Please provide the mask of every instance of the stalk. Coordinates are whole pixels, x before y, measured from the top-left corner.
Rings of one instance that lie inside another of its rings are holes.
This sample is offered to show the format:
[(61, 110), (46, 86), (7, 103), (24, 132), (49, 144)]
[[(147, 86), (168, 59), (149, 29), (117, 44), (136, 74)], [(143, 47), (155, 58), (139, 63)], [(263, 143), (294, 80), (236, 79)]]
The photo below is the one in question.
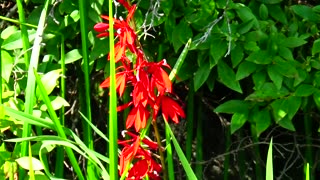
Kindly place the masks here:
[(193, 138), (194, 120), (194, 89), (193, 80), (191, 80), (189, 87), (188, 97), (187, 106), (187, 116), (186, 114), (187, 120), (187, 130), (186, 147), (186, 157), (189, 163), (191, 162), (192, 152), (192, 142)]
[[(313, 156), (312, 141), (311, 136), (312, 138), (312, 120), (308, 111), (305, 111), (304, 114), (304, 124), (305, 128), (306, 144), (307, 144), (305, 154), (306, 161), (304, 165), (304, 169), (308, 168), (307, 167), (307, 164), (311, 165), (310, 169), (311, 168), (312, 170), (313, 160)], [(311, 173), (313, 172), (311, 169), (310, 174), (311, 180), (313, 180), (315, 176)]]
[[(29, 66), (28, 71), (27, 85), (26, 89), (25, 106), (25, 112), (32, 115), (33, 113), (33, 104), (35, 93), (35, 81), (34, 70), (37, 70), (38, 63), (39, 61), (40, 49), (44, 30), (45, 22), (48, 10), (48, 8), (50, 0), (46, 0), (39, 19), (38, 28), (36, 34), (32, 51), (30, 64), (29, 65), (29, 61), (30, 60), (26, 61), (26, 65)], [(24, 123), (23, 126), (22, 138), (30, 136), (31, 132), (31, 127), (28, 123)], [(26, 141), (21, 143), (21, 156), (27, 156), (28, 152), (28, 142)], [(21, 167), (19, 170), (19, 179), (23, 179), (25, 175), (25, 169), (24, 171)], [(23, 8), (20, 0), (19, 1), (18, 5), (19, 13), (23, 13), (21, 16), (24, 16), (23, 10)], [(28, 45), (29, 42), (27, 37), (23, 38), (23, 42), (26, 49), (27, 49)], [(27, 53), (26, 51), (25, 58), (28, 57)], [(23, 36), (27, 35), (28, 34), (24, 34)], [(24, 26), (21, 27), (25, 28)], [(24, 21), (23, 17), (22, 18)]]
[(168, 164), (168, 170), (167, 168), (168, 176), (169, 180), (173, 180), (175, 179), (174, 172), (173, 156), (171, 141), (171, 137), (170, 133), (166, 127), (165, 131), (166, 139), (166, 152)]
[(110, 89), (109, 110), (109, 156), (110, 164), (109, 169), (110, 179), (114, 179), (114, 180), (118, 179), (118, 142), (117, 144), (118, 138), (118, 134), (117, 113), (117, 109), (116, 111), (117, 105), (116, 85), (115, 78), (115, 62), (114, 41), (114, 28), (113, 26), (114, 22), (113, 17), (112, 0), (109, 0), (109, 33), (110, 61)]
[[(60, 96), (65, 99), (65, 77), (66, 73), (65, 62), (65, 48), (64, 39), (64, 35), (61, 35), (61, 63), (62, 75), (60, 83), (61, 88), (60, 89)], [(55, 173), (56, 177), (63, 178), (64, 168), (61, 167), (64, 167), (63, 160), (64, 162), (64, 148), (62, 147), (57, 147), (57, 151), (55, 169)], [(64, 117), (65, 112), (65, 108), (63, 105), (62, 108), (60, 110), (60, 122), (62, 126), (64, 126), (65, 116)]]
[[(85, 0), (79, 0), (80, 19), (81, 39), (82, 44), (83, 66), (84, 73), (85, 89), (85, 112), (87, 113), (84, 113), (89, 122), (92, 122), (91, 107), (90, 91), (89, 66), (88, 45), (88, 35), (87, 24), (88, 26), (87, 19), (87, 10), (88, 12), (87, 5), (87, 1)], [(93, 144), (93, 139), (91, 130), (90, 126), (87, 125), (87, 123), (83, 123), (83, 135), (85, 144), (87, 145), (89, 149), (93, 150), (94, 149)], [(95, 174), (95, 168), (93, 164), (89, 161), (88, 160), (87, 167), (87, 178), (90, 179), (95, 179), (97, 178)]]
[(23, 41), (23, 51), (25, 52), (24, 57), (25, 62), (27, 69), (29, 66), (30, 56), (30, 52), (27, 50), (31, 47), (30, 46), (28, 35), (27, 28), (24, 24), (26, 22), (25, 17), (24, 11), (25, 13), (25, 11), (23, 7), (22, 0), (18, 0), (16, 1), (18, 10), (20, 25), (22, 41)]
[(203, 160), (203, 133), (202, 135), (203, 127), (203, 120), (202, 122), (203, 116), (203, 104), (199, 99), (198, 102), (197, 117), (197, 121), (196, 144), (196, 162), (197, 162), (195, 166), (195, 173), (198, 179), (202, 179), (203, 175), (203, 166), (200, 162), (204, 161)]
[[(160, 157), (162, 167), (163, 175), (163, 179), (166, 180), (167, 180), (167, 171), (166, 167), (165, 158), (162, 147), (161, 142), (161, 138), (157, 127), (157, 123), (154, 121), (152, 121), (152, 124), (154, 128), (155, 134), (156, 139), (158, 144)], [(165, 121), (167, 121), (166, 118)], [(169, 130), (168, 132), (170, 132)]]

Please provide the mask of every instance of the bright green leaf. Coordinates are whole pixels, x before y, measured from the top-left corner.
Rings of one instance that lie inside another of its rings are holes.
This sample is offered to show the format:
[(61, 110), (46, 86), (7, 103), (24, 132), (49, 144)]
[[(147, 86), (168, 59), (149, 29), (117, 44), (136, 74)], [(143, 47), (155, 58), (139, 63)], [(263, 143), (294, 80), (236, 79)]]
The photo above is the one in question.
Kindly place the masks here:
[(253, 52), (245, 59), (248, 61), (258, 64), (270, 64), (272, 61), (272, 57), (269, 53), (269, 52), (264, 50), (260, 50), (258, 51)]
[[(53, 70), (49, 72), (42, 76), (41, 80), (48, 95), (52, 92), (57, 85), (57, 81), (60, 77), (62, 70), (60, 69), (56, 69), (58, 70)], [(36, 92), (38, 99), (40, 96), (40, 92), (38, 87), (37, 86)]]
[(232, 69), (225, 63), (222, 61), (221, 60), (218, 64), (218, 78), (220, 81), (221, 82), (229, 88), (240, 93), (242, 93), (242, 89), (241, 89), (239, 81), (236, 80), (236, 76)]
[(290, 49), (282, 46), (281, 47), (280, 45), (279, 50), (278, 52), (281, 57), (287, 60), (293, 61), (294, 60), (292, 52)]
[(195, 74), (194, 79), (194, 90), (197, 91), (205, 82), (209, 76), (211, 69), (210, 71), (210, 66), (208, 62), (207, 63), (201, 66), (200, 67)]
[(268, 109), (262, 109), (264, 110), (256, 111), (255, 110), (253, 117), (253, 121), (255, 122), (256, 126), (255, 125), (256, 129), (257, 135), (259, 137), (261, 133), (265, 131), (271, 124), (271, 118), (270, 113)]
[(291, 96), (289, 96), (285, 101), (286, 105), (287, 103), (288, 108), (288, 112), (287, 116), (289, 120), (292, 120), (293, 118), (300, 108), (302, 101), (301, 97)]
[(302, 97), (309, 96), (313, 94), (315, 92), (316, 88), (314, 86), (307, 84), (302, 84), (298, 86), (294, 94), (295, 96)]
[(313, 98), (316, 105), (319, 110), (320, 110), (320, 90), (316, 90), (313, 94)]
[(288, 113), (288, 107), (285, 100), (283, 99), (278, 99), (274, 101), (271, 103), (272, 111), (273, 109), (273, 114), (274, 118), (277, 123), (285, 117)]
[(35, 171), (44, 169), (44, 168), (41, 162), (37, 159), (33, 157), (30, 157), (32, 158), (31, 160), (32, 164), (30, 164), (30, 159), (31, 158), (27, 156), (25, 157), (21, 157), (17, 159), (16, 160), (16, 161), (23, 169), (30, 170), (30, 166), (32, 165), (32, 169), (35, 170)]
[(225, 102), (217, 107), (214, 111), (218, 113), (226, 113), (230, 114), (239, 113), (245, 114), (243, 113), (248, 113), (249, 105), (248, 103), (242, 100), (230, 100), (226, 102)]
[(308, 42), (303, 39), (304, 38), (299, 37), (301, 38), (297, 37), (289, 37), (285, 39), (280, 43), (280, 46), (291, 48), (298, 47), (302, 45), (307, 43)]
[(236, 45), (231, 51), (231, 58), (232, 66), (233, 68), (237, 66), (243, 59), (244, 55), (243, 49), (240, 45)]
[(8, 27), (1, 32), (1, 39), (7, 39), (11, 35), (19, 30), (18, 29), (16, 26), (10, 26)]
[(231, 119), (231, 134), (232, 134), (239, 129), (245, 124), (248, 119), (248, 113), (234, 113)]
[[(65, 64), (73, 63), (74, 62), (82, 58), (81, 51), (80, 49), (74, 49), (65, 54)], [(61, 60), (58, 62), (61, 63)]]
[[(1, 48), (8, 50), (21, 49), (23, 46), (22, 38), (21, 37), (21, 32), (19, 31), (14, 32), (16, 33), (11, 34), (8, 38), (4, 40), (1, 46)], [(28, 31), (29, 37), (29, 41), (33, 41), (34, 40), (36, 31), (34, 30), (30, 30)]]
[(241, 63), (238, 68), (236, 75), (236, 80), (240, 80), (247, 77), (257, 69), (257, 64), (247, 61), (245, 61)]
[(315, 40), (313, 43), (312, 50), (312, 54), (314, 57), (315, 54), (320, 52), (320, 39)]
[[(69, 104), (66, 100), (59, 96), (49, 96), (52, 106), (54, 110), (57, 110), (64, 106), (65, 107), (69, 106)], [(46, 111), (47, 109), (47, 108), (46, 104), (42, 104), (44, 105), (41, 105), (40, 109), (43, 111)]]
[(294, 5), (290, 7), (292, 8), (292, 9), (294, 13), (295, 13), (304, 19), (309, 21), (317, 23), (318, 22), (320, 22), (320, 15), (314, 12), (311, 7), (310, 7), (306, 5)]
[(267, 157), (266, 170), (266, 180), (273, 180), (273, 155), (272, 151), (273, 143), (273, 139), (272, 137), (269, 145)]
[[(270, 16), (276, 20), (284, 24), (287, 24), (288, 22), (285, 12), (282, 10), (284, 10), (279, 4), (276, 4), (272, 5), (268, 5), (268, 8)], [(265, 0), (267, 1), (269, 0)]]
[(281, 89), (283, 80), (283, 76), (276, 71), (272, 66), (268, 66), (267, 69), (268, 74), (270, 78), (273, 82), (279, 91)]
[(13, 67), (13, 65), (14, 61), (12, 56), (6, 51), (5, 50), (1, 50), (1, 74), (3, 79), (7, 82), (9, 82), (9, 81)]

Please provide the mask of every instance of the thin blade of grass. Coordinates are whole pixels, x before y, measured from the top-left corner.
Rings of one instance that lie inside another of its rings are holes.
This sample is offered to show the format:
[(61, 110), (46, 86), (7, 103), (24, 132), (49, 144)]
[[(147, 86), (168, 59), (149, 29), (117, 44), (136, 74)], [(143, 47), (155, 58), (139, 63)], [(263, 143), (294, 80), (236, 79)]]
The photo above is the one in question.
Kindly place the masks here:
[(272, 148), (273, 144), (273, 140), (272, 137), (269, 145), (269, 147), (267, 156), (266, 169), (266, 180), (273, 180), (273, 155)]
[(194, 93), (193, 80), (191, 80), (189, 87), (187, 103), (187, 116), (186, 114), (187, 120), (187, 130), (186, 147), (186, 155), (188, 162), (191, 162), (192, 150), (193, 135), (194, 123)]
[(172, 131), (169, 125), (165, 120), (166, 127), (170, 134), (172, 139), (173, 144), (175, 148), (180, 161), (185, 171), (188, 178), (188, 179), (192, 180), (196, 180), (197, 178), (192, 169), (181, 148)]
[(109, 114), (109, 157), (110, 161), (109, 168), (110, 179), (118, 179), (118, 143), (117, 145), (118, 138), (118, 134), (117, 113), (117, 109), (116, 111), (117, 103), (116, 89), (115, 76), (115, 62), (114, 41), (114, 28), (113, 26), (114, 22), (113, 17), (112, 0), (109, 0), (109, 36), (110, 58), (110, 85)]
[(108, 140), (107, 136), (105, 136), (103, 132), (99, 130), (96, 126), (92, 124), (93, 123), (89, 121), (84, 115), (85, 114), (82, 114), (79, 110), (79, 112), (82, 117), (89, 125), (96, 133), (106, 141), (109, 142), (109, 138)]
[[(36, 79), (37, 84), (39, 88), (42, 98), (47, 107), (48, 111), (49, 114), (54, 124), (55, 129), (60, 137), (67, 139), (67, 137), (64, 131), (63, 126), (61, 126), (60, 122), (53, 108), (50, 100), (43, 85), (41, 80), (36, 71), (34, 71), (34, 75)], [(70, 148), (66, 148), (66, 151), (72, 165), (79, 179), (84, 180), (84, 177), (82, 173), (76, 158), (73, 152)]]
[[(197, 124), (196, 129), (197, 127), (196, 136), (196, 162), (202, 162), (203, 160), (203, 120), (203, 104), (201, 100), (198, 100), (197, 105), (198, 103), (197, 114)], [(195, 172), (198, 178), (199, 179), (203, 179), (203, 166), (201, 163), (197, 163), (195, 166)]]
[[(84, 78), (85, 84), (85, 104), (81, 106), (86, 108), (85, 109), (85, 114), (87, 118), (90, 122), (92, 121), (91, 106), (90, 85), (90, 80), (89, 76), (90, 76), (89, 70), (88, 39), (88, 30), (87, 26), (88, 26), (87, 20), (88, 14), (87, 16), (88, 8), (87, 10), (88, 6), (90, 8), (91, 7), (87, 5), (88, 1), (86, 0), (79, 0), (80, 21), (81, 39), (83, 63)], [(94, 149), (93, 144), (93, 139), (91, 129), (87, 124), (88, 123), (82, 123), (83, 127), (83, 133), (84, 141), (86, 144), (90, 149)], [(87, 170), (87, 178), (90, 179), (96, 179), (94, 167), (88, 162), (86, 170)]]
[[(29, 65), (27, 81), (27, 85), (25, 95), (26, 93), (25, 102), (25, 112), (29, 114), (33, 113), (34, 100), (35, 94), (35, 79), (33, 69), (37, 69), (38, 65), (41, 45), (45, 24), (46, 19), (50, 0), (46, 0), (43, 8), (41, 12), (38, 24), (38, 29), (37, 29), (33, 47), (32, 50), (30, 63), (31, 64), (27, 64), (29, 60), (25, 62), (28, 68), (28, 65)], [(31, 127), (28, 123), (24, 123), (23, 128), (22, 137), (26, 137), (30, 135), (31, 131)], [(28, 142), (22, 142), (21, 147), (21, 156), (27, 156), (28, 152)], [(24, 170), (20, 168), (19, 173), (20, 179), (23, 179), (25, 175), (25, 171)], [(21, 0), (20, 1), (20, 6), (19, 14), (24, 12)], [(23, 39), (24, 44), (29, 42), (28, 38)], [(26, 51), (29, 47), (26, 46), (24, 50), (27, 56), (28, 52)], [(27, 36), (27, 34), (23, 32), (23, 37)], [(26, 28), (22, 24), (21, 28)]]
[(310, 172), (309, 163), (307, 163), (305, 173), (306, 178), (304, 179), (309, 180), (310, 180)]

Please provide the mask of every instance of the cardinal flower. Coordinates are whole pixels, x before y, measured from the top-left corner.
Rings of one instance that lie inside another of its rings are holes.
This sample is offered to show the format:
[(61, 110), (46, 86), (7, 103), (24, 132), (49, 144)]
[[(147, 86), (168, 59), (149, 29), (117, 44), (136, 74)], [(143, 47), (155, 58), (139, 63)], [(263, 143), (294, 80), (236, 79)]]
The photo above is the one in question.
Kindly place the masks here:
[(154, 107), (154, 112), (155, 110), (154, 116), (156, 116), (160, 109), (161, 107), (162, 115), (166, 121), (169, 121), (170, 118), (173, 122), (178, 123), (179, 121), (179, 116), (183, 118), (185, 118), (185, 114), (183, 110), (177, 102), (168, 96), (162, 95), (157, 98), (156, 103)]
[[(126, 133), (133, 138), (125, 141), (119, 141), (119, 144), (125, 146), (121, 152), (120, 157), (120, 175), (122, 175), (129, 164), (133, 162), (133, 166), (129, 170), (127, 179), (131, 179), (138, 180), (142, 179), (147, 176), (151, 179), (160, 179), (159, 175), (162, 169), (160, 164), (159, 164), (152, 158), (152, 154), (150, 150), (157, 150), (158, 147), (156, 143), (146, 138), (140, 141), (140, 136), (134, 134), (129, 132)], [(141, 144), (142, 143), (145, 145), (141, 146)]]

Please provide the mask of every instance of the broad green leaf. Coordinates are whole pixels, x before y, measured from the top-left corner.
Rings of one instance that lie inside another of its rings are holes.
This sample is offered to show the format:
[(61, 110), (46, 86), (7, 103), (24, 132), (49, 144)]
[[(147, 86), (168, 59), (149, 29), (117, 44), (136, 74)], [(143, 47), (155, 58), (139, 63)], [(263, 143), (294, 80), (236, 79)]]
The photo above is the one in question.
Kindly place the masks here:
[(207, 61), (207, 63), (203, 65), (200, 67), (199, 68), (195, 74), (194, 79), (194, 90), (196, 91), (204, 84), (207, 79), (209, 75), (211, 70), (210, 67), (209, 63)]
[(226, 102), (225, 102), (217, 107), (214, 111), (218, 113), (226, 113), (230, 114), (239, 113), (248, 113), (249, 105), (248, 103), (242, 100), (230, 100)]
[[(43, 84), (47, 94), (48, 96), (51, 93), (58, 84), (57, 85), (57, 81), (61, 74), (62, 70), (63, 69), (56, 69), (58, 70), (53, 70), (49, 72), (42, 76), (41, 80)], [(39, 87), (37, 87), (36, 92), (37, 97), (39, 98), (40, 96), (40, 92)]]
[(281, 89), (283, 80), (283, 76), (276, 71), (275, 68), (271, 67), (273, 66), (268, 66), (267, 69), (268, 74), (270, 78), (273, 82), (279, 91)]
[[(82, 58), (81, 51), (80, 49), (74, 49), (65, 54), (65, 64), (73, 63), (74, 62)], [(59, 62), (60, 65), (61, 61), (61, 59)]]
[[(66, 100), (59, 96), (49, 96), (51, 103), (52, 106), (54, 110), (57, 110), (64, 106), (65, 107), (69, 106), (69, 104)], [(44, 104), (40, 106), (40, 108), (42, 111), (46, 111), (47, 109), (47, 108), (46, 104)]]
[(294, 60), (292, 52), (290, 49), (282, 46), (281, 47), (280, 45), (279, 50), (278, 52), (281, 57), (287, 60), (292, 61)]
[(286, 116), (285, 118), (281, 119), (278, 123), (280, 126), (286, 129), (293, 131), (295, 131), (295, 128), (291, 120)]
[(236, 80), (240, 80), (247, 77), (252, 73), (256, 71), (258, 65), (254, 63), (247, 61), (245, 61), (241, 63), (238, 68), (236, 75)]
[(265, 4), (261, 4), (259, 8), (259, 15), (262, 20), (266, 20), (268, 17), (268, 9), (266, 5)]
[(320, 52), (320, 39), (318, 39), (313, 42), (312, 51), (312, 56), (316, 55), (315, 54)]
[(233, 68), (237, 66), (243, 59), (244, 55), (243, 49), (240, 45), (236, 45), (231, 51), (231, 58), (232, 66)]
[[(35, 171), (34, 178), (37, 180), (50, 180), (45, 174), (40, 171)], [(28, 179), (31, 179), (30, 175), (28, 175), (24, 178)]]
[(240, 19), (244, 22), (250, 21), (252, 20), (257, 21), (256, 17), (255, 16), (252, 12), (251, 9), (246, 6), (242, 4), (238, 4), (238, 9), (237, 7), (236, 11)]
[[(16, 31), (15, 33), (11, 34), (8, 38), (4, 40), (1, 46), (1, 48), (8, 50), (21, 49), (23, 46), (21, 35), (21, 31)], [(30, 30), (28, 31), (29, 37), (29, 41), (33, 41), (34, 40), (36, 31), (34, 30)]]
[(270, 16), (276, 20), (284, 24), (288, 24), (288, 21), (285, 13), (283, 8), (281, 8), (279, 4), (276, 4), (272, 5), (268, 5), (268, 8)]
[(299, 69), (301, 68), (297, 69), (297, 76), (295, 76), (294, 82), (294, 86), (296, 86), (303, 82), (309, 75), (308, 74), (305, 69)]
[(294, 13), (295, 13), (304, 19), (309, 21), (317, 23), (320, 22), (320, 15), (314, 12), (311, 7), (304, 5), (294, 5), (290, 7), (292, 8), (292, 9)]
[(255, 125), (256, 129), (257, 135), (259, 137), (261, 133), (265, 131), (271, 124), (271, 120), (270, 113), (268, 109), (262, 109), (264, 110), (256, 111), (254, 112), (253, 117), (253, 121), (255, 122), (256, 126)]
[(176, 28), (178, 28), (180, 33), (179, 34), (179, 38), (182, 43), (185, 44), (187, 43), (189, 39), (193, 37), (193, 33), (191, 28), (189, 24), (184, 20), (182, 20), (178, 25)]
[(13, 67), (13, 65), (14, 61), (12, 56), (6, 51), (5, 50), (1, 50), (1, 74), (3, 79), (7, 82), (9, 82), (9, 81)]
[(275, 83), (266, 82), (259, 88), (257, 88), (255, 92), (251, 94), (247, 97), (246, 96), (246, 100), (259, 101), (270, 101), (270, 100), (279, 98), (287, 96), (287, 95), (291, 93), (284, 87), (281, 87), (281, 88), (279, 91), (274, 84)]
[(17, 159), (16, 158), (16, 162), (20, 165), (19, 166), (27, 170), (30, 170), (30, 166), (32, 165), (32, 169), (36, 171), (44, 169), (44, 168), (41, 162), (37, 159), (33, 157), (31, 157), (32, 158), (31, 162), (33, 163), (31, 165), (30, 163), (30, 157), (27, 156), (25, 157), (21, 157)]
[(262, 85), (264, 85), (266, 81), (267, 77), (267, 73), (264, 71), (259, 71), (257, 72), (252, 74), (252, 81), (253, 79), (255, 89), (260, 89)]
[(315, 92), (316, 88), (314, 86), (307, 84), (302, 84), (298, 86), (294, 94), (295, 96), (302, 97), (309, 96), (313, 94)]
[(246, 122), (248, 119), (248, 113), (235, 113), (232, 115), (231, 122), (231, 134), (232, 134), (242, 127)]
[(273, 115), (276, 122), (277, 123), (285, 117), (288, 113), (288, 107), (285, 100), (283, 99), (278, 99), (276, 100), (271, 103), (271, 106), (273, 111)]
[(218, 78), (220, 81), (221, 82), (229, 88), (240, 93), (242, 93), (242, 89), (241, 89), (239, 81), (236, 80), (236, 76), (232, 69), (224, 62), (222, 61), (221, 60), (218, 64)]
[(285, 101), (286, 105), (287, 103), (288, 108), (288, 112), (287, 116), (289, 120), (292, 120), (293, 118), (300, 108), (302, 101), (301, 97), (291, 96), (289, 96)]
[(260, 50), (258, 51), (253, 52), (245, 59), (248, 61), (258, 64), (270, 64), (272, 61), (272, 57), (269, 53), (268, 51), (264, 50)]
[(272, 137), (269, 145), (267, 156), (266, 169), (266, 180), (273, 180), (273, 156), (272, 149), (273, 143), (273, 139)]
[(8, 27), (1, 32), (1, 39), (7, 39), (11, 35), (19, 30), (18, 29), (16, 26), (10, 26)]
[(282, 57), (276, 56), (273, 61), (272, 68), (278, 72), (280, 74), (287, 77), (292, 78), (296, 77), (298, 74), (298, 73), (295, 66), (295, 62), (291, 61), (286, 61), (281, 58)]
[(217, 40), (212, 41), (212, 44), (210, 48), (210, 54), (213, 58), (216, 63), (218, 63), (220, 59), (224, 56), (227, 51), (227, 43), (226, 41), (221, 39), (217, 39)]
[(250, 51), (259, 51), (260, 49), (260, 48), (257, 43), (256, 41), (246, 41), (246, 43), (244, 45), (244, 49)]
[(246, 33), (253, 27), (254, 23), (254, 19), (251, 19), (251, 20), (244, 22), (237, 27), (237, 33), (241, 34), (245, 34)]
[(301, 38), (297, 37), (289, 37), (285, 39), (280, 43), (280, 46), (291, 48), (298, 47), (302, 45), (307, 43), (308, 42), (303, 39), (304, 38), (299, 37)]

